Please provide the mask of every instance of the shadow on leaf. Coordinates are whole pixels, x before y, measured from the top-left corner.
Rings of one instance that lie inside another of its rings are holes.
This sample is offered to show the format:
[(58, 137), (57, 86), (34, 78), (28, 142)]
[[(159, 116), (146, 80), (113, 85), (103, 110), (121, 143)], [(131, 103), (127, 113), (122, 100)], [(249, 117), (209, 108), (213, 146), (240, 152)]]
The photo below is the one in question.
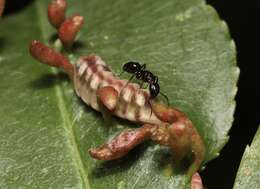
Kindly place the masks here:
[(43, 89), (50, 88), (65, 81), (69, 82), (68, 81), (70, 80), (67, 74), (63, 73), (64, 72), (60, 72), (57, 74), (48, 74), (42, 75), (39, 79), (35, 80), (30, 83), (30, 86), (35, 89)]
[(107, 176), (116, 174), (122, 172), (126, 171), (142, 156), (149, 145), (147, 141), (146, 143), (139, 145), (131, 151), (125, 156), (119, 159), (105, 162), (99, 163), (98, 163), (96, 167), (94, 167), (91, 173), (91, 177), (97, 178), (101, 178)]
[(59, 38), (57, 33), (55, 33), (51, 35), (48, 40), (49, 43), (52, 44), (57, 40), (59, 39), (57, 38)]
[(154, 162), (158, 162), (158, 166), (157, 167), (160, 171), (164, 173), (164, 175), (169, 176), (173, 175), (174, 172), (175, 176), (177, 174), (185, 174), (191, 164), (194, 157), (191, 155), (189, 155), (179, 162), (175, 162), (174, 155), (168, 147), (162, 147), (162, 146), (157, 150), (155, 151), (154, 158)]
[(0, 37), (0, 51), (1, 53), (4, 48), (5, 48), (6, 44), (6, 40), (4, 38)]
[(35, 1), (36, 0), (10, 0), (6, 1), (6, 3), (4, 12), (4, 16), (7, 15), (16, 13), (21, 11)]
[[(78, 50), (85, 49), (87, 48), (86, 44), (81, 41), (78, 40), (74, 41), (74, 42), (71, 48), (72, 49), (62, 49), (66, 51), (64, 52), (69, 51), (71, 53), (77, 53)], [(58, 39), (59, 41), (59, 38), (58, 33), (55, 33), (51, 35), (48, 40), (50, 44), (54, 44)]]
[(72, 48), (72, 52), (76, 52), (75, 53), (79, 50), (84, 49), (86, 49), (86, 44), (81, 41), (75, 41), (73, 44)]

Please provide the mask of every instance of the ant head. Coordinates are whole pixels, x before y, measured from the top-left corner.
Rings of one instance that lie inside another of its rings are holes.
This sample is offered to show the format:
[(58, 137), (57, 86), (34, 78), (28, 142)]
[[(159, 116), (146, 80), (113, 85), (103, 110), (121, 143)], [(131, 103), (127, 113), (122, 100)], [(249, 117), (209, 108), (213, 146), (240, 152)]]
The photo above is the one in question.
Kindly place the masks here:
[(132, 61), (125, 63), (123, 66), (123, 70), (129, 73), (136, 73), (141, 70), (141, 65), (137, 62), (133, 62)]
[(153, 83), (149, 85), (150, 96), (151, 98), (155, 98), (159, 93), (160, 91), (160, 87), (158, 83)]

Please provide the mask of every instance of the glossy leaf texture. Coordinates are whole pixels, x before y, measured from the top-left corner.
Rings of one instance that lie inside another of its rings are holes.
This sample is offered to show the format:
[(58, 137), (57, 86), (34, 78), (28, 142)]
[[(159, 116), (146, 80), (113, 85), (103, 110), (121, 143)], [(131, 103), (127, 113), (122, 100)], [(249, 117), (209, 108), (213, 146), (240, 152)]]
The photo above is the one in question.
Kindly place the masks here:
[(234, 185), (234, 189), (244, 189), (248, 188), (253, 189), (258, 189), (260, 186), (260, 181), (259, 177), (260, 173), (260, 153), (259, 149), (260, 141), (260, 130), (258, 127), (258, 130), (250, 146), (247, 146), (243, 155)]
[[(83, 104), (73, 91), (73, 86), (64, 76), (53, 69), (39, 63), (32, 59), (28, 52), (28, 45), (32, 39), (38, 39), (50, 44), (55, 32), (47, 21), (47, 0), (37, 0), (23, 10), (17, 13), (4, 18), (0, 23), (0, 92), (0, 188), (83, 188), (134, 189), (147, 188), (152, 189), (181, 188), (189, 188), (186, 175), (175, 170), (170, 163), (170, 155), (167, 150), (150, 142), (140, 145), (124, 158), (110, 162), (101, 162), (91, 159), (87, 152), (89, 148), (98, 146), (127, 127), (138, 127), (139, 125), (115, 119), (112, 123), (105, 122), (100, 114)], [(122, 63), (131, 60), (139, 61), (146, 64), (149, 69), (158, 76), (161, 89), (169, 97), (171, 105), (177, 107), (187, 114), (192, 121), (204, 140), (207, 150), (205, 162), (215, 158), (228, 139), (227, 134), (232, 124), (235, 104), (234, 99), (239, 71), (236, 65), (235, 46), (228, 32), (227, 26), (218, 16), (214, 9), (201, 0), (166, 0), (162, 1), (142, 0), (98, 0), (79, 0), (75, 1), (69, 0), (68, 16), (78, 12), (85, 17), (85, 25), (78, 37), (77, 48), (69, 56), (75, 59), (81, 56), (95, 53), (101, 56), (112, 68), (116, 74), (120, 74)], [(122, 76), (128, 78), (128, 74)]]

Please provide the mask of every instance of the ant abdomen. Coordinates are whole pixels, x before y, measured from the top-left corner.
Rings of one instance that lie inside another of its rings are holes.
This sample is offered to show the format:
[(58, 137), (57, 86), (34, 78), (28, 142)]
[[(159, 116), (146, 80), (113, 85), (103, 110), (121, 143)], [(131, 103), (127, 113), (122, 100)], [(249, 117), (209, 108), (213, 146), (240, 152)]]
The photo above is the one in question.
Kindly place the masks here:
[(155, 84), (150, 84), (149, 86), (150, 96), (151, 98), (155, 98), (157, 95), (158, 97), (158, 95), (160, 92), (160, 87), (158, 83), (153, 83)]

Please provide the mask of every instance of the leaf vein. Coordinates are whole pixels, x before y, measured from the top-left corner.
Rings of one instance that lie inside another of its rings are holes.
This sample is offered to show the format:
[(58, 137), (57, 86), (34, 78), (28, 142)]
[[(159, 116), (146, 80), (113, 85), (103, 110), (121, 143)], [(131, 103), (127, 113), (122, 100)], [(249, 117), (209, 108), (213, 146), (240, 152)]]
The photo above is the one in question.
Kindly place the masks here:
[[(57, 86), (54, 87), (57, 99), (57, 104), (60, 111), (61, 116), (63, 124), (62, 124), (64, 128), (66, 134), (67, 134), (69, 142), (71, 146), (71, 156), (76, 166), (76, 168), (82, 180), (84, 188), (89, 189), (90, 189), (90, 187), (87, 174), (84, 168), (83, 161), (82, 161), (79, 149), (77, 143), (73, 128), (73, 123), (70, 119), (68, 112), (64, 103), (61, 87)], [(46, 7), (45, 5), (44, 7), (43, 1), (36, 1), (36, 9), (39, 19), (40, 24), (40, 28), (42, 35), (44, 41), (47, 42), (48, 40), (48, 30), (45, 26), (46, 20), (45, 22), (47, 16), (45, 12), (44, 11)], [(55, 69), (51, 69), (52, 73), (56, 73)]]

